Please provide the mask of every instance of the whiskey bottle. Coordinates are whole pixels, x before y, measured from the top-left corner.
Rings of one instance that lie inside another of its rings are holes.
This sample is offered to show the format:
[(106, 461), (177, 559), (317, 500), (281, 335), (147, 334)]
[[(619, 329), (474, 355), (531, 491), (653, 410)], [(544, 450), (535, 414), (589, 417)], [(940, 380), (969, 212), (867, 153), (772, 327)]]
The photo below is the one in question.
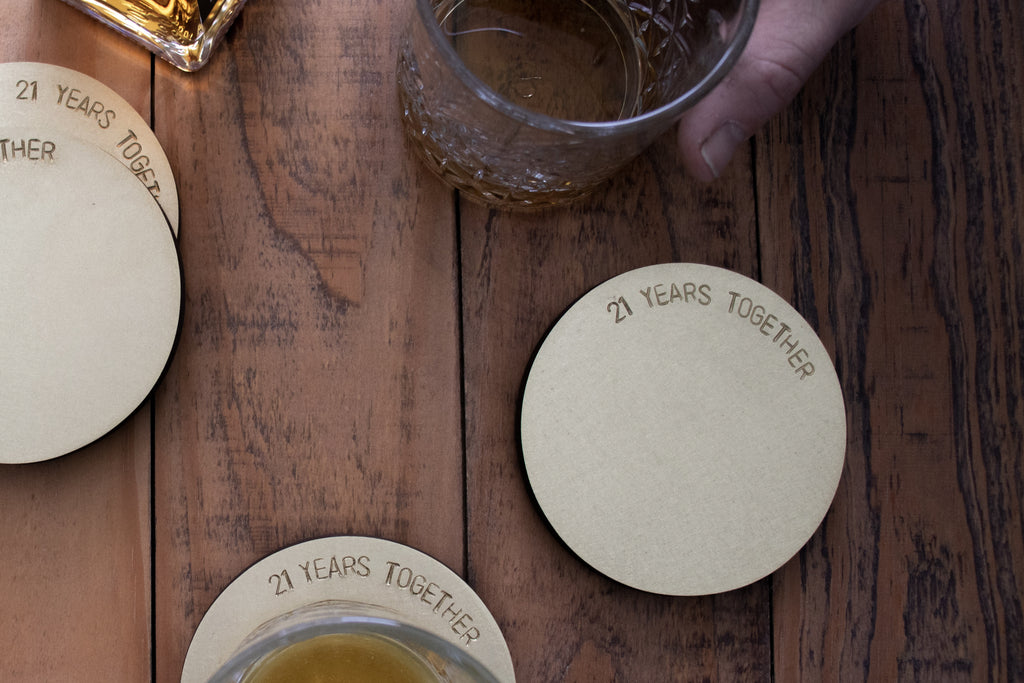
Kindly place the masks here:
[(132, 39), (184, 71), (195, 71), (207, 62), (213, 49), (242, 7), (246, 0), (64, 0), (71, 5), (91, 15), (126, 36)]

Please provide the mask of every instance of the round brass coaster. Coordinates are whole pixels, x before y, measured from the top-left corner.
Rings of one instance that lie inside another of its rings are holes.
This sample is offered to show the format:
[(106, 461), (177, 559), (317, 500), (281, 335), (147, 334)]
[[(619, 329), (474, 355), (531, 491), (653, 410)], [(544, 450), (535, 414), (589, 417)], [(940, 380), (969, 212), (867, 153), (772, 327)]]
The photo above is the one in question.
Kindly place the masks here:
[(839, 383), (827, 352), (807, 322), (778, 295), (751, 279), (723, 269), (693, 264), (663, 264), (635, 270), (611, 279), (583, 296), (556, 324), (543, 343), (529, 371), (522, 404), (521, 433), (525, 466), (539, 505), (562, 540), (589, 565), (617, 581), (645, 591), (673, 595), (712, 594), (744, 586), (778, 569), (806, 543), (825, 515), (837, 487), (845, 455), (845, 410)]
[(51, 131), (0, 127), (0, 291), (0, 451), (0, 463), (34, 462), (60, 456), (92, 442), (122, 422), (146, 398), (168, 362), (177, 332), (181, 303), (181, 273), (175, 242), (162, 212), (145, 189), (129, 177), (115, 159), (86, 142)]
[(0, 126), (29, 127), (41, 132), (68, 133), (101, 149), (121, 163), (161, 208), (174, 234), (178, 235), (179, 213), (177, 189), (169, 162), (162, 147), (144, 119), (118, 94), (97, 80), (76, 71), (52, 65), (32, 62), (0, 63)]
[(454, 572), (428, 555), (401, 544), (370, 537), (340, 536), (314, 539), (275, 552), (240, 574), (213, 602), (198, 627), (187, 652), (181, 679), (182, 683), (205, 683), (259, 625), (301, 607), (329, 600), (336, 600), (378, 605), (400, 615), (406, 622), (464, 648), (504, 683), (514, 682), (511, 656), (498, 624), (475, 592)]

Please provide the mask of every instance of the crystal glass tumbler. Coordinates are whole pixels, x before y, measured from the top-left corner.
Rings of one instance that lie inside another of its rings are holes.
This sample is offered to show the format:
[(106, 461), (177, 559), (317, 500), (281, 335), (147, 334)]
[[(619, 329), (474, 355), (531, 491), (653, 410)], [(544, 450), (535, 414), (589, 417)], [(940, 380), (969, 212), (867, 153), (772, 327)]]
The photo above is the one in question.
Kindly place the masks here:
[(342, 601), (325, 601), (300, 608), (270, 621), (254, 631), (233, 656), (214, 674), (208, 683), (286, 683), (290, 681), (323, 680), (382, 683), (498, 683), (496, 678), (480, 663), (455, 643), (407, 623), (402, 617), (378, 606)]
[(69, 4), (82, 10), (185, 71), (195, 71), (207, 62), (213, 49), (244, 5), (245, 0), (65, 0)]
[(413, 0), (412, 17), (399, 52), (397, 74), (402, 119), (415, 148), (431, 168), (452, 185), (476, 198), (500, 205), (543, 206), (585, 195), (642, 151), (723, 78), (746, 44), (756, 17), (758, 0)]

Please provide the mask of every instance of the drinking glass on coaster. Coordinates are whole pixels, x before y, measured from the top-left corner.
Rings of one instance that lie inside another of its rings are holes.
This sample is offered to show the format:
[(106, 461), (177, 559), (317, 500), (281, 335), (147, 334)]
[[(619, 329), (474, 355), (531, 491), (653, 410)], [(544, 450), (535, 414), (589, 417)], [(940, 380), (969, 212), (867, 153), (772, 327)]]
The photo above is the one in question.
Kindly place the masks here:
[(415, 0), (413, 15), (399, 52), (397, 79), (403, 122), (417, 152), (446, 182), (478, 199), (504, 206), (545, 206), (586, 195), (642, 151), (719, 82), (736, 61), (752, 30), (759, 0)]
[(230, 659), (214, 674), (209, 683), (288, 683), (296, 681), (311, 681), (360, 683), (497, 683), (497, 679), (479, 662), (457, 645), (404, 621), (400, 615), (378, 606), (352, 602), (332, 600), (305, 606), (268, 622), (256, 630)]
[(514, 664), (498, 623), (477, 594), (458, 575), (437, 560), (410, 547), (384, 539), (356, 536), (335, 536), (308, 540), (276, 551), (245, 570), (216, 597), (197, 627), (183, 662), (181, 683), (265, 683), (309, 681), (344, 683), (401, 681), (411, 683), (515, 683)]

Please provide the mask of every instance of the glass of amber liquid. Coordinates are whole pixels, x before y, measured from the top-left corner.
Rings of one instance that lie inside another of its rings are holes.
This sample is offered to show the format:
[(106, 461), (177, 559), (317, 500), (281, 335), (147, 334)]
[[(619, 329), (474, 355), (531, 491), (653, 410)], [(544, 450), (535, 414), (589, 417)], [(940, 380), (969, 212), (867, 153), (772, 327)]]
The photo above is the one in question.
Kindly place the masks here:
[(213, 49), (244, 4), (245, 0), (65, 0), (69, 4), (86, 12), (185, 71), (195, 71), (207, 62)]
[(453, 186), (483, 201), (501, 205), (544, 206), (585, 195), (642, 151), (719, 82), (739, 56), (753, 27), (758, 0), (413, 0), (413, 15), (399, 52), (397, 78), (403, 123), (414, 148), (433, 170)]
[(375, 606), (343, 601), (326, 601), (303, 607), (269, 621), (249, 636), (239, 649), (210, 679), (210, 683), (294, 683), (302, 681), (316, 681), (320, 683), (499, 683), (486, 667), (459, 645), (409, 623), (400, 616)]

